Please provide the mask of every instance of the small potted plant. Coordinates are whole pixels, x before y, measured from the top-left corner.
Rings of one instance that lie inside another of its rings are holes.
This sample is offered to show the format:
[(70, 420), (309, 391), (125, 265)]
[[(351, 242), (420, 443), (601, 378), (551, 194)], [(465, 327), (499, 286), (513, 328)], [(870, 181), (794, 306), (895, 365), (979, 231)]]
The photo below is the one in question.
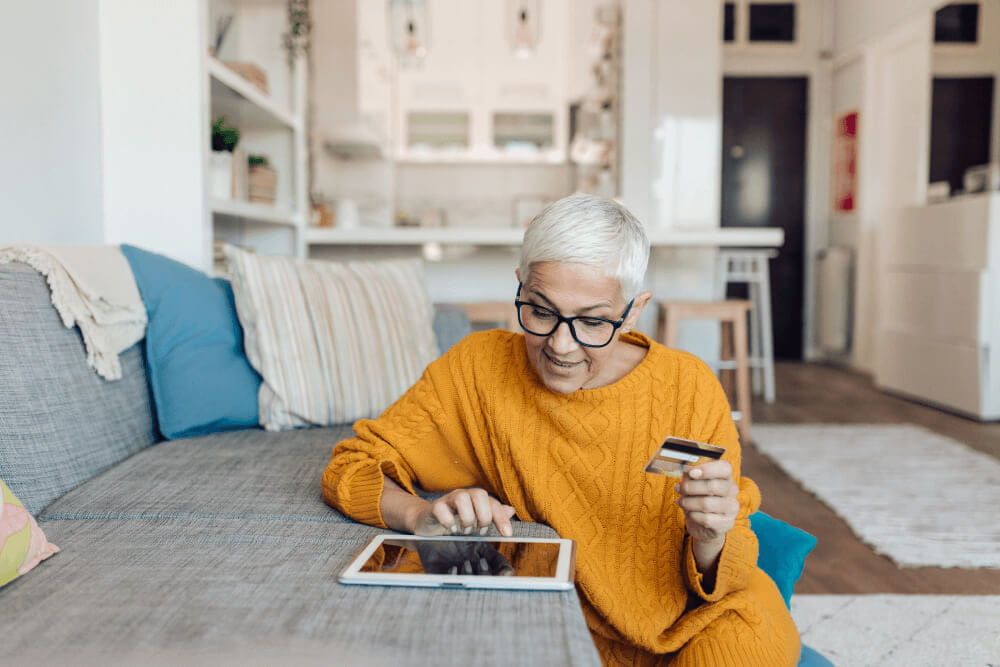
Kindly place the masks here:
[(248, 158), (249, 175), (248, 180), (248, 199), (252, 202), (274, 204), (276, 197), (276, 171), (271, 167), (267, 156), (250, 154)]
[(238, 128), (227, 124), (225, 117), (220, 117), (214, 120), (212, 126), (211, 141), (212, 151), (210, 161), (210, 176), (211, 194), (213, 198), (227, 200), (233, 198), (235, 189), (235, 181), (233, 153), (239, 142), (240, 134)]

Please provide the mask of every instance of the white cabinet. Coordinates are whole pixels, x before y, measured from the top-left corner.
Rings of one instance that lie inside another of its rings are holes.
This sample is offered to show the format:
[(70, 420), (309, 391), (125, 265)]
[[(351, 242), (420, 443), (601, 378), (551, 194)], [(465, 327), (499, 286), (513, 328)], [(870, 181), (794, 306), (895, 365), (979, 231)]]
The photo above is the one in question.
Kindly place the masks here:
[(882, 252), (883, 274), (876, 372), (876, 383), (881, 387), (933, 403), (984, 420), (1000, 419), (1000, 192), (960, 197), (943, 203), (903, 209), (898, 218), (888, 223)]
[[(427, 161), (564, 162), (568, 139), (568, 38), (570, 6), (568, 0), (542, 1), (541, 34), (537, 50), (527, 57), (516, 56), (507, 37), (510, 3), (493, 0), (428, 0), (430, 22), (428, 55), (415, 65), (396, 65), (396, 100), (394, 114), (393, 153), (401, 161)], [(361, 44), (374, 44), (385, 35), (367, 36), (376, 24), (371, 15), (377, 9), (365, 8), (370, 17), (361, 19)], [(375, 99), (362, 93), (362, 101)], [(378, 61), (379, 56), (365, 56)]]

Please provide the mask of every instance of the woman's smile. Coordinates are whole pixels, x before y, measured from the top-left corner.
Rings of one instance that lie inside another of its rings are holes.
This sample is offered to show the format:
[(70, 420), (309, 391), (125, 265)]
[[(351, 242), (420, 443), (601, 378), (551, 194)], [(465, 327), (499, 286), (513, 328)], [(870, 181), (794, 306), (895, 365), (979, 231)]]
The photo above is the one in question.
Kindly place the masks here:
[(553, 366), (558, 369), (574, 369), (584, 362), (583, 361), (571, 362), (557, 359), (552, 356), (546, 351), (543, 350), (542, 353), (550, 363)]

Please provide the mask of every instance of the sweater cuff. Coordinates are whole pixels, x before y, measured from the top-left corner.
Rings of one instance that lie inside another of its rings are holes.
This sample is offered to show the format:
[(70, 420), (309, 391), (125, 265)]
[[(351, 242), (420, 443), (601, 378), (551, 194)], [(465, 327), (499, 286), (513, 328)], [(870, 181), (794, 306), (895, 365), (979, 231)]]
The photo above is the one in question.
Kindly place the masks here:
[(381, 500), (384, 484), (382, 468), (376, 460), (354, 470), (349, 485), (349, 498), (345, 512), (360, 522), (382, 528), (387, 528), (381, 513)]
[(726, 595), (746, 587), (757, 557), (756, 538), (748, 528), (737, 526), (728, 532), (716, 566), (715, 583), (711, 591), (705, 591), (705, 576), (698, 569), (693, 550), (693, 540), (689, 535), (685, 537), (685, 577), (689, 588), (693, 593), (706, 602), (717, 602)]

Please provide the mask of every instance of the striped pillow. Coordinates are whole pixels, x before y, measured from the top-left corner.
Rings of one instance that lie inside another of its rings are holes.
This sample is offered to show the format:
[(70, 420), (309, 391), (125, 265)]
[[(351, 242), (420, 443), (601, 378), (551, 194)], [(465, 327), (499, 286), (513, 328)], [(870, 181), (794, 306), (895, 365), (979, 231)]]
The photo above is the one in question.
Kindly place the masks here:
[(229, 247), (227, 253), (238, 315), (244, 330), (244, 343), (249, 361), (263, 378), (258, 397), (261, 424), (268, 430), (338, 424), (377, 416), (418, 380), (425, 366), (436, 357), (436, 342), (432, 326), (433, 310), (425, 288), (422, 263), (418, 260), (351, 262), (299, 261), (291, 258), (260, 256)]

